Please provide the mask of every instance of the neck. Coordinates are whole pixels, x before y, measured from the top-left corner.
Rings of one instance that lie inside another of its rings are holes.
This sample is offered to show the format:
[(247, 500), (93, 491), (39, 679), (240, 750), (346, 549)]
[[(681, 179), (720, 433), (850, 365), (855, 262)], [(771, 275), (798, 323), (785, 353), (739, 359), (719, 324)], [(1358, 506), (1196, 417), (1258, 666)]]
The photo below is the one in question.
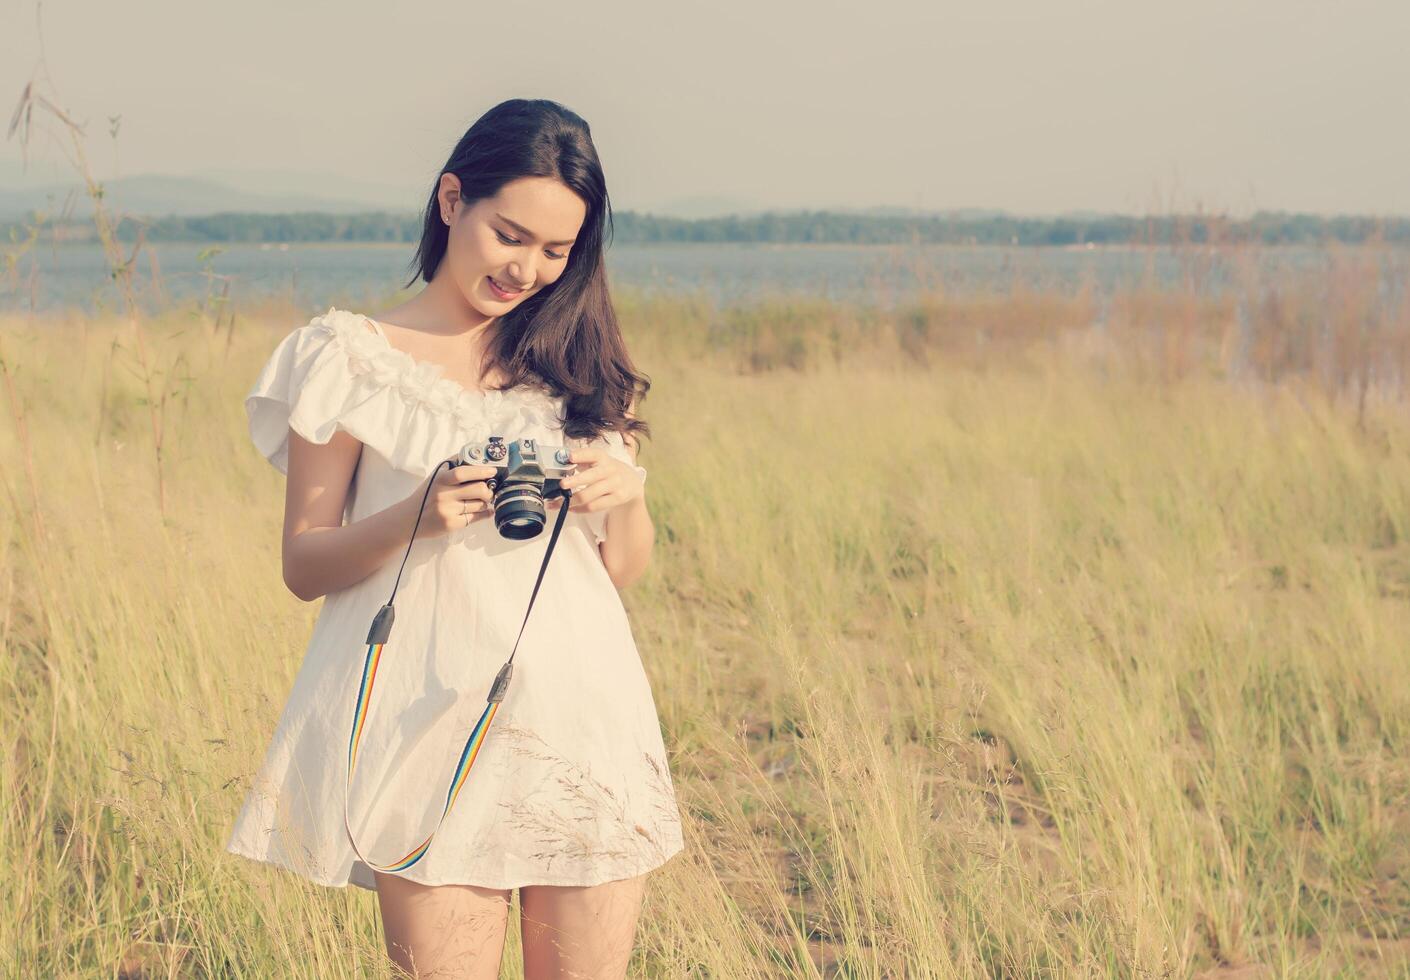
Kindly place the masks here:
[(477, 345), (488, 339), (499, 318), (485, 315), (468, 303), (449, 275), (438, 275), (416, 296), (405, 304), (403, 309), (414, 312), (427, 332), (450, 336), (458, 336)]

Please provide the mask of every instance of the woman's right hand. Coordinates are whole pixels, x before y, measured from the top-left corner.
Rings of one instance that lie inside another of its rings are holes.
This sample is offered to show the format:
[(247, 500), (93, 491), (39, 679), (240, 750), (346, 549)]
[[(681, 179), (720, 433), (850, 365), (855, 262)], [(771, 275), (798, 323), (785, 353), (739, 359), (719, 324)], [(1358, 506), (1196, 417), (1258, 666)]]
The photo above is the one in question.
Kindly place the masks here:
[[(467, 464), (454, 467), (440, 466), (429, 480), (432, 484), (427, 496), (427, 482), (421, 483), (416, 490), (404, 503), (411, 515), (410, 521), (415, 527), (415, 538), (437, 537), (493, 514), (493, 492), (485, 481), (498, 472), (495, 466)], [(426, 501), (419, 525), (415, 524), (417, 508), (421, 506), (423, 495)]]

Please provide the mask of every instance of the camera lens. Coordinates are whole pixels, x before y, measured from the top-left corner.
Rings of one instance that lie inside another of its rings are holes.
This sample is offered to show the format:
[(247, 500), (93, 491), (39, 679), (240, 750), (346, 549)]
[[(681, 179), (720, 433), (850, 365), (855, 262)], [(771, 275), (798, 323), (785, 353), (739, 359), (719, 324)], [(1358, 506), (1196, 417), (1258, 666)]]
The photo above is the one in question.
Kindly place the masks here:
[(547, 518), (540, 486), (531, 482), (510, 482), (501, 485), (494, 495), (495, 525), (503, 537), (518, 540), (533, 538), (541, 532)]

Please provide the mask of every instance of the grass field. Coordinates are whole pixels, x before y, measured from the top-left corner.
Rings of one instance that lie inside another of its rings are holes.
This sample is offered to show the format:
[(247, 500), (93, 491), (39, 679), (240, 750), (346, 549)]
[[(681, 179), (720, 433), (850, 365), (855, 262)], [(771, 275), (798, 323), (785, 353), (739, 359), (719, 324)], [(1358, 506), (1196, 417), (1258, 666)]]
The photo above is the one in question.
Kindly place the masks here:
[[(847, 308), (776, 306), (724, 313), (692, 300), (623, 301), (628, 339), (654, 385), (641, 410), (655, 431), (642, 453), (658, 535), (651, 569), (623, 595), (658, 704), (687, 835), (687, 850), (651, 879), (633, 977), (1368, 977), (1410, 975), (1410, 423), (1403, 405), (1363, 387), (1329, 391), (1326, 371), (1228, 371), (1229, 311), (1186, 296), (1128, 297), (1115, 305), (1101, 346), (1087, 331), (1088, 298), (945, 299), (892, 323)], [(0, 580), (3, 897), (0, 950), (6, 976), (387, 976), (374, 895), (322, 889), (219, 849), (272, 731), (317, 611), (284, 590), (278, 569), (283, 480), (249, 445), (240, 401), (273, 344), (309, 314), (265, 308), (216, 326), (179, 314), (143, 324), (91, 319), (0, 321), (6, 423), (0, 429), (6, 555)], [(1288, 302), (1257, 314), (1274, 365), (1297, 366)], [(145, 376), (173, 381), (160, 409), (146, 403)], [(514, 921), (503, 975), (520, 975)]]

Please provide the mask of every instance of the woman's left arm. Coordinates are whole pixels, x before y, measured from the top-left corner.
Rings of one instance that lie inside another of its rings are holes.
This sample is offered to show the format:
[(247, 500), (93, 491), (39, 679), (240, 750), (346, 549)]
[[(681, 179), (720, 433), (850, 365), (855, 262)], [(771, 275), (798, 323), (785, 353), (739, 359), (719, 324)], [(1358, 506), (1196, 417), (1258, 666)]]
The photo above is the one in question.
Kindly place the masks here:
[(644, 488), (642, 494), (608, 511), (606, 523), (606, 538), (599, 546), (604, 564), (612, 581), (619, 591), (636, 581), (646, 569), (654, 546), (655, 530), (647, 507)]
[(563, 485), (572, 488), (574, 496), (586, 510), (606, 510), (604, 533), (606, 537), (599, 545), (599, 551), (610, 579), (619, 591), (636, 581), (647, 567), (654, 544), (655, 531), (646, 502), (644, 482), (635, 467), (636, 447), (633, 440), (623, 440), (632, 464), (611, 456), (606, 449), (598, 446), (573, 450), (572, 462), (586, 464), (577, 474), (564, 480)]

